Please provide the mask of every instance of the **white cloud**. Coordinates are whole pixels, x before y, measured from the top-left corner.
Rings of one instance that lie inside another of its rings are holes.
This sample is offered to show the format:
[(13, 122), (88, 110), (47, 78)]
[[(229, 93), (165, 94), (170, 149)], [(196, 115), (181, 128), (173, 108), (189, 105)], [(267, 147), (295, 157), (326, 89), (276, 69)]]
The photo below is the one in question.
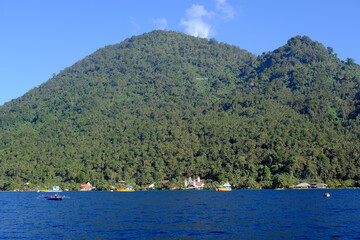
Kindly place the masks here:
[(192, 7), (186, 10), (186, 18), (182, 18), (180, 24), (181, 26), (185, 26), (185, 29), (186, 33), (197, 37), (207, 38), (210, 36), (213, 31), (211, 26), (208, 21), (215, 15), (213, 14), (215, 13), (207, 11), (202, 5), (193, 4)]
[(187, 16), (192, 19), (197, 19), (202, 18), (204, 17), (209, 18), (214, 14), (213, 12), (209, 12), (201, 5), (193, 4), (191, 8), (187, 9), (186, 12)]
[(235, 11), (233, 7), (226, 2), (226, 0), (216, 0), (216, 9), (226, 15), (224, 16), (229, 19), (233, 19), (235, 16)]
[(217, 27), (225, 20), (230, 20), (235, 18), (235, 9), (231, 5), (227, 3), (227, 0), (214, 0), (215, 4), (215, 12), (206, 10), (204, 6), (196, 4), (193, 4), (190, 8), (186, 10), (186, 14), (185, 18), (182, 18), (180, 22), (180, 26), (184, 26), (187, 34), (195, 36), (204, 38), (208, 38), (215, 35), (215, 27)]
[(159, 19), (154, 19), (152, 20), (153, 24), (154, 25), (156, 29), (163, 30), (167, 29), (168, 27), (167, 19), (165, 18), (161, 18)]

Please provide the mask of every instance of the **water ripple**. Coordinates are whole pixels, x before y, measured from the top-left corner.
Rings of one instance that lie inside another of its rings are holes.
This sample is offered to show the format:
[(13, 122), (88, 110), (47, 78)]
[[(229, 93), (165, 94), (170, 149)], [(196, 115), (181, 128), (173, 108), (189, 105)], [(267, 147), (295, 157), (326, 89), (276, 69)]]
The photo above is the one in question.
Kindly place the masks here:
[(262, 191), (233, 191), (227, 194), (213, 191), (157, 191), (135, 192), (131, 194), (123, 194), (115, 192), (70, 192), (66, 194), (72, 198), (61, 201), (46, 201), (37, 198), (37, 193), (18, 193), (0, 192), (0, 239), (332, 239), (355, 239), (360, 237), (360, 212), (359, 204), (360, 190), (326, 190), (331, 193), (331, 198), (322, 198), (323, 192), (319, 190), (299, 191), (278, 191), (264, 190)]

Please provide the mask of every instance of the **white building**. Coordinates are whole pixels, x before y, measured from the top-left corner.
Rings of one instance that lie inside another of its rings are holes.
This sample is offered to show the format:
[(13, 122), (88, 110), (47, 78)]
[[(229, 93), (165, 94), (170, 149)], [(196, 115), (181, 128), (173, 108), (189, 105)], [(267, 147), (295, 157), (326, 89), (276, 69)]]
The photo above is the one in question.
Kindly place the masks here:
[(204, 180), (199, 177), (197, 179), (193, 180), (192, 179), (190, 176), (189, 179), (185, 179), (185, 188), (190, 189), (203, 189), (205, 184), (204, 185)]

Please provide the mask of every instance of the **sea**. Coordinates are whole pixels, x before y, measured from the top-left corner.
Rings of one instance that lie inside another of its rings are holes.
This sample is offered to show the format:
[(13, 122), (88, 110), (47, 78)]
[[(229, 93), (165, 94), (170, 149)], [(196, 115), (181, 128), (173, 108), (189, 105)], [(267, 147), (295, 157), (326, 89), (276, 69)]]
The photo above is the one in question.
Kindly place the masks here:
[[(117, 192), (104, 191), (94, 192), (63, 192), (65, 199), (61, 201), (52, 201), (46, 200), (42, 197), (43, 193), (31, 192), (0, 192), (0, 239), (360, 239), (360, 189), (318, 189), (316, 190), (234, 190), (230, 192), (218, 192), (214, 190), (190, 191), (151, 191)], [(324, 193), (329, 193), (331, 197), (324, 197)]]

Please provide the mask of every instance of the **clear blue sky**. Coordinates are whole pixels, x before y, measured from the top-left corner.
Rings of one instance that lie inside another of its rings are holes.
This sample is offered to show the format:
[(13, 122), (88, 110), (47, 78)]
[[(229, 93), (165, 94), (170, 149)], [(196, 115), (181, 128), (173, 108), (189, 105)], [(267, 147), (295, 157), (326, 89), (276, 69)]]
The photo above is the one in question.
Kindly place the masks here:
[(221, 42), (232, 44), (258, 55), (266, 51), (271, 51), (285, 44), (289, 38), (298, 35), (306, 35), (310, 38), (334, 49), (340, 59), (353, 58), (356, 63), (360, 64), (360, 25), (360, 0), (349, 0), (345, 1), (331, 0), (199, 0), (95, 0), (1, 0), (0, 5), (0, 105), (20, 96), (50, 79), (53, 73), (57, 73), (104, 46), (121, 42), (126, 38), (159, 29), (173, 30), (201, 37), (214, 38)]

